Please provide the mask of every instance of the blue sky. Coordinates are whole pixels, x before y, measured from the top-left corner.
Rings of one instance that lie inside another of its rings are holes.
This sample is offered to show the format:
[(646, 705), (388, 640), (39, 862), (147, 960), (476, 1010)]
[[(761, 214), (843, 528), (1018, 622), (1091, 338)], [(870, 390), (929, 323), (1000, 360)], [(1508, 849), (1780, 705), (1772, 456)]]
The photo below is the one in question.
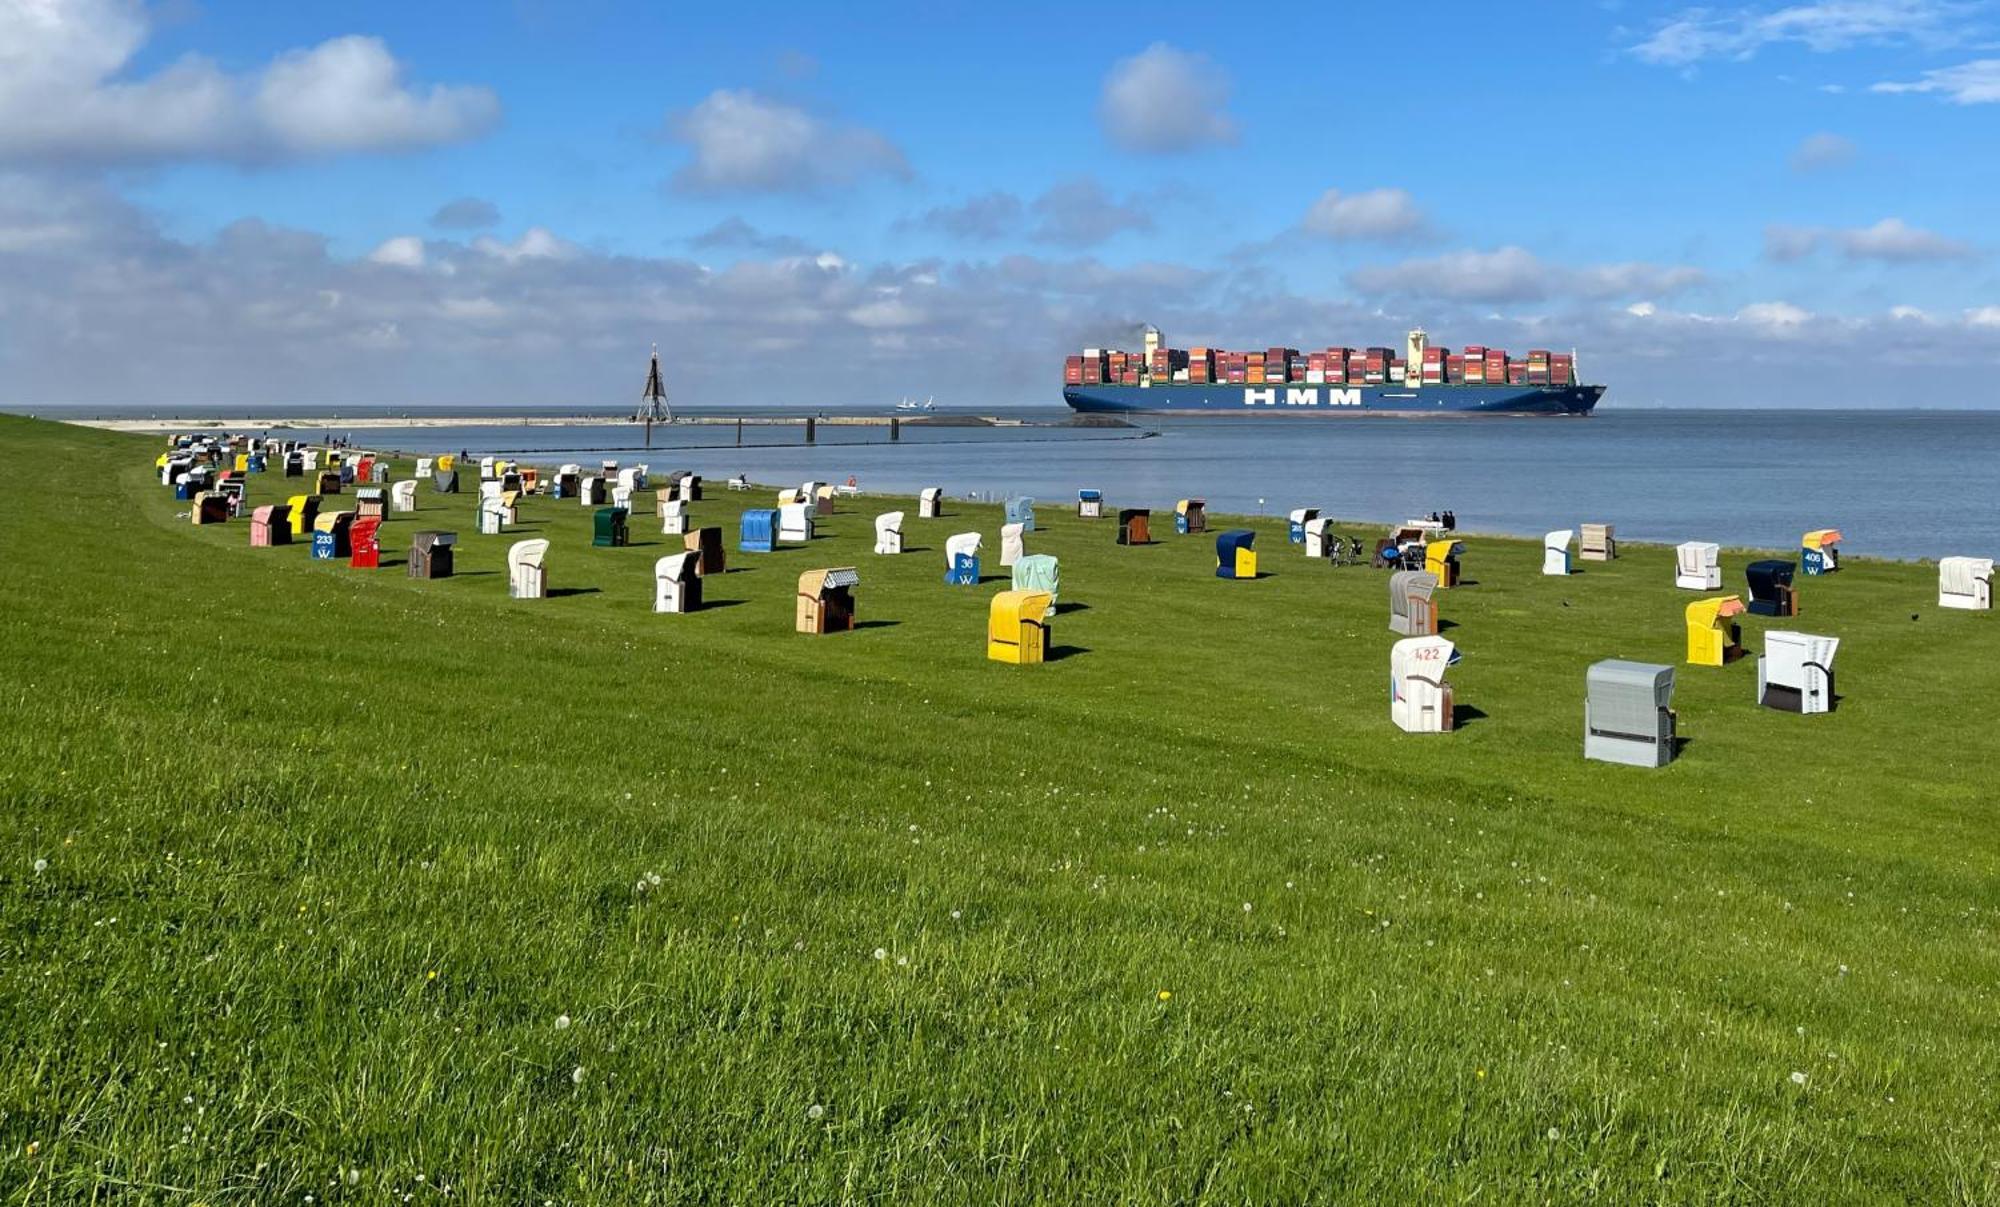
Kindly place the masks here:
[(919, 392), (973, 404), (1049, 398), (1063, 352), (1159, 322), (1178, 343), (1383, 343), (1419, 322), (1446, 343), (1573, 346), (1616, 404), (2000, 405), (2000, 285), (1990, 199), (2000, 193), (2000, 5), (1950, 0), (1835, 0), (1787, 5), (1339, 6), (1097, 5), (920, 5), (352, 4), (0, 0), (0, 401), (465, 402), (617, 404), (651, 340), (662, 342), (678, 398), (727, 406), (756, 402), (745, 368), (791, 401), (852, 402)]

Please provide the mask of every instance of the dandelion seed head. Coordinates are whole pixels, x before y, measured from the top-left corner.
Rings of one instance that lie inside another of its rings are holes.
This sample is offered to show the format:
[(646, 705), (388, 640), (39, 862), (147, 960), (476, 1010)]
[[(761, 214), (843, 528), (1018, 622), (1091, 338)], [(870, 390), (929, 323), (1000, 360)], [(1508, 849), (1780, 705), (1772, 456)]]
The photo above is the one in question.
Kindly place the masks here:
[(557, 1030), (566, 1030), (571, 1026), (572, 1020), (570, 1016), (566, 1014), (562, 1014), (557, 1017), (554, 1024)]
[(1807, 1083), (1808, 1078), (1806, 1073), (1802, 1071), (1793, 1071), (1790, 1075), (1791, 1082), (1796, 1085), (1803, 1086)]
[(873, 958), (877, 961), (882, 961), (886, 959), (888, 954), (885, 948), (878, 947), (872, 952)]
[(585, 1069), (583, 1065), (578, 1065), (572, 1070), (571, 1077), (573, 1084), (580, 1085), (583, 1083), (585, 1076)]
[(48, 862), (45, 858), (37, 858), (33, 864), (33, 870), (38, 876), (47, 870)]
[(827, 1109), (821, 1104), (813, 1104), (807, 1108), (806, 1115), (810, 1121), (817, 1122), (823, 1119)]

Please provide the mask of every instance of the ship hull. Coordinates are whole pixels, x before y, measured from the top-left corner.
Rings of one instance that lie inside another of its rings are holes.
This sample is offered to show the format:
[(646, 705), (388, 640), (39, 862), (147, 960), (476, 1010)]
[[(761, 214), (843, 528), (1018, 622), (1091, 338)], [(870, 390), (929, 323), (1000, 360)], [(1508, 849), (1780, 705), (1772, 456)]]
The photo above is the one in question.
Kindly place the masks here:
[(1308, 385), (1176, 384), (1148, 385), (1067, 385), (1063, 391), (1064, 402), (1077, 412), (1106, 414), (1273, 415), (1318, 415), (1455, 416), (1474, 415), (1589, 416), (1605, 390), (1604, 386), (1483, 385)]

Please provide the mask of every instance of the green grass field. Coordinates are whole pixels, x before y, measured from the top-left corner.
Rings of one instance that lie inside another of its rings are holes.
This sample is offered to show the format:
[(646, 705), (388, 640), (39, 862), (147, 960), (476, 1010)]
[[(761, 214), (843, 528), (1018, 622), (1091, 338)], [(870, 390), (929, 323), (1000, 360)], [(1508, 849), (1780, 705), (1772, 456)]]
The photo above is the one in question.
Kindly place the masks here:
[[(631, 549), (591, 549), (586, 508), (540, 497), (523, 504), (524, 534), (550, 537), (551, 600), (507, 599), (503, 537), (473, 536), (476, 493), (432, 495), (386, 524), (379, 572), (248, 545), (248, 519), (196, 529), (152, 469), (160, 441), (0, 417), (0, 1028), (0, 1194), (6, 1202), (386, 1203), (1991, 1202), (2000, 1199), (2000, 863), (1993, 831), (2000, 616), (1938, 610), (1934, 567), (1853, 559), (1837, 577), (1802, 579), (1801, 629), (1841, 635), (1838, 712), (1805, 718), (1754, 707), (1752, 664), (1680, 670), (1681, 761), (1652, 772), (1581, 759), (1584, 667), (1609, 656), (1679, 664), (1685, 641), (1670, 549), (1640, 547), (1565, 580), (1541, 577), (1538, 543), (1472, 538), (1465, 588), (1441, 594), (1466, 726), (1452, 735), (1404, 736), (1388, 720), (1386, 575), (1307, 562), (1274, 521), (1257, 521), (1262, 579), (1217, 581), (1208, 537), (1116, 548), (1113, 526), (1042, 507), (1029, 548), (1061, 557), (1060, 660), (1018, 669), (984, 659), (986, 587), (943, 586), (943, 538), (978, 528), (997, 575), (999, 509), (958, 503), (926, 522), (909, 499), (845, 501), (809, 548), (736, 553), (736, 514), (770, 498), (711, 490), (695, 521), (727, 527), (730, 567), (696, 615), (652, 614), (652, 561), (678, 546), (642, 508)], [(816, 639), (791, 632), (797, 573), (856, 564), (862, 631)], [(411, 531), (458, 530), (458, 577), (420, 583), (402, 572)], [(904, 556), (871, 555), (873, 514), (907, 509)], [(253, 504), (302, 489), (271, 473), (252, 478)], [(1741, 592), (1744, 552), (1729, 550), (1725, 589)]]

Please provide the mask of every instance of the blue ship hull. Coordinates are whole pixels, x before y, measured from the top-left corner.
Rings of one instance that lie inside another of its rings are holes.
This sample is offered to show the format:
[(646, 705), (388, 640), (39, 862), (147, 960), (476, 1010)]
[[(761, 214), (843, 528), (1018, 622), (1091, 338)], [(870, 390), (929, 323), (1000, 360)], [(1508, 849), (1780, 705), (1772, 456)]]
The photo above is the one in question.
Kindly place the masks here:
[(1066, 385), (1063, 400), (1076, 412), (1121, 414), (1146, 413), (1217, 415), (1312, 415), (1379, 414), (1397, 416), (1452, 415), (1488, 415), (1589, 416), (1604, 392), (1605, 386), (1481, 385), (1326, 385), (1157, 384), (1148, 386), (1112, 385)]

